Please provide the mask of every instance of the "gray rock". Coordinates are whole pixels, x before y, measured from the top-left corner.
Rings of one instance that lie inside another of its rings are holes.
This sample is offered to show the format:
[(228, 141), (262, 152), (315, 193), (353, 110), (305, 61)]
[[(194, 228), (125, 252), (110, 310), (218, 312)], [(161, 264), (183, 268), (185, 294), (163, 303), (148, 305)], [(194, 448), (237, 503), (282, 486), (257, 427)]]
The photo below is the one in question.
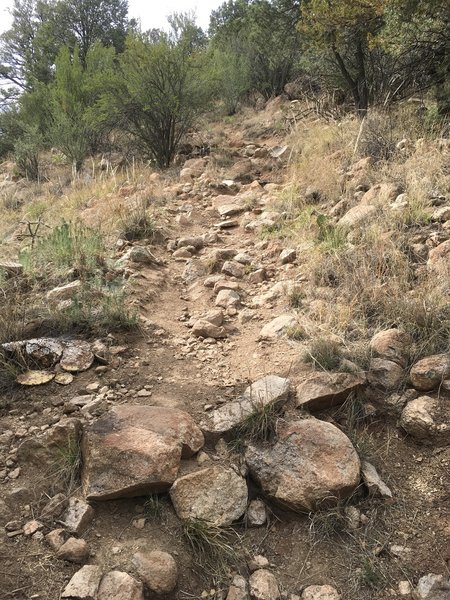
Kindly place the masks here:
[(159, 264), (158, 259), (146, 248), (142, 246), (133, 246), (116, 262), (120, 266), (127, 262), (135, 263), (140, 264)]
[(75, 600), (97, 600), (98, 590), (102, 576), (102, 572), (100, 567), (96, 565), (85, 565), (80, 570), (75, 573), (61, 594), (61, 598), (69, 598)]
[(279, 257), (281, 264), (286, 264), (294, 262), (296, 259), (296, 249), (286, 248), (281, 252)]
[(209, 435), (217, 436), (229, 432), (244, 422), (253, 414), (262, 408), (269, 405), (282, 406), (289, 397), (290, 383), (288, 379), (273, 375), (269, 375), (255, 382), (245, 390), (241, 397), (218, 408), (212, 411), (201, 425), (202, 430)]
[(393, 501), (392, 493), (388, 486), (383, 482), (374, 466), (370, 463), (362, 460), (361, 469), (363, 480), (371, 495), (380, 497), (384, 499), (386, 503), (391, 504)]
[(400, 426), (410, 435), (420, 441), (425, 442), (432, 442), (438, 444), (445, 444), (450, 442), (450, 406), (447, 400), (440, 397), (436, 399), (429, 396), (422, 396), (409, 402), (403, 410), (400, 419)]
[(373, 205), (358, 205), (350, 209), (338, 222), (338, 226), (342, 227), (353, 228), (364, 225), (374, 217), (378, 209)]
[(65, 285), (54, 288), (46, 293), (46, 298), (51, 302), (58, 302), (73, 299), (75, 295), (81, 291), (82, 285), (81, 280), (76, 280)]
[(166, 552), (158, 551), (153, 551), (149, 552), (139, 552), (133, 555), (133, 562), (140, 577), (151, 591), (157, 594), (166, 594), (171, 592), (175, 589), (178, 579), (178, 572), (177, 565), (173, 557)]
[(248, 586), (247, 582), (244, 577), (237, 575), (233, 578), (232, 584), (229, 589), (225, 600), (250, 600), (248, 592)]
[(94, 515), (94, 509), (82, 499), (74, 497), (69, 498), (69, 504), (66, 512), (64, 516), (64, 523), (69, 532), (79, 535), (83, 534), (84, 532), (92, 522)]
[(235, 277), (240, 280), (245, 274), (245, 267), (241, 264), (235, 261), (227, 261), (223, 264), (221, 272), (227, 275)]
[(98, 600), (144, 600), (143, 585), (128, 574), (124, 572), (116, 571), (111, 571), (102, 577), (98, 593)]
[(277, 317), (265, 325), (261, 330), (259, 336), (260, 340), (274, 340), (280, 337), (297, 324), (297, 319), (291, 315), (285, 314)]
[(429, 574), (420, 578), (416, 589), (414, 592), (414, 596), (415, 600), (448, 600), (450, 597), (450, 578), (435, 574)]
[(346, 435), (332, 424), (312, 418), (283, 424), (278, 427), (278, 439), (273, 447), (258, 447), (251, 445), (247, 450), (245, 457), (250, 473), (268, 496), (283, 506), (296, 510), (313, 510), (320, 506), (335, 504), (341, 499), (350, 496), (359, 484), (360, 476), (360, 463), (357, 453)]
[(248, 526), (252, 527), (256, 527), (261, 526), (265, 524), (267, 520), (267, 512), (265, 503), (261, 500), (257, 499), (251, 501), (248, 506), (246, 515), (247, 517), (247, 522)]
[(404, 369), (395, 362), (381, 358), (373, 358), (370, 362), (369, 372), (367, 374), (367, 379), (370, 385), (375, 388), (379, 388), (385, 390), (397, 390), (404, 381), (406, 376)]
[(205, 319), (198, 319), (194, 324), (192, 328), (192, 334), (197, 337), (210, 338), (218, 339), (226, 337), (227, 333), (224, 327), (218, 326)]
[(361, 375), (349, 373), (337, 373), (317, 372), (308, 377), (297, 386), (297, 391), (296, 406), (300, 408), (305, 408), (312, 411), (326, 409), (344, 402), (349, 396), (352, 393), (359, 389), (365, 382), (365, 377)]
[(203, 520), (219, 526), (227, 526), (244, 515), (247, 506), (248, 494), (246, 481), (231, 469), (219, 466), (215, 466), (191, 473), (176, 480), (170, 491), (170, 495), (177, 515), (181, 520), (196, 519)]
[(238, 306), (240, 302), (240, 297), (238, 293), (232, 290), (228, 289), (222, 289), (218, 294), (215, 303), (215, 305), (219, 307), (226, 308), (233, 306)]

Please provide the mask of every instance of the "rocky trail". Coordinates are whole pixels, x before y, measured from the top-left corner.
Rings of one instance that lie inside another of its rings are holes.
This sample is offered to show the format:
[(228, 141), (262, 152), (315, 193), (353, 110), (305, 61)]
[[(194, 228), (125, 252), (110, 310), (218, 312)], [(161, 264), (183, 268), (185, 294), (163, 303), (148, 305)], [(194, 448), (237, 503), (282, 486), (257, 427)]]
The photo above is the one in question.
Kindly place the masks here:
[[(442, 600), (450, 598), (449, 394), (450, 362), (448, 355), (431, 356), (415, 364), (409, 373), (411, 382), (401, 394), (379, 393), (380, 378), (405, 378), (410, 340), (395, 328), (379, 333), (369, 344), (374, 363), (366, 374), (353, 364), (344, 372), (325, 372), (302, 360), (307, 346), (296, 333), (302, 325), (302, 310), (295, 305), (308, 277), (302, 267), (300, 247), (287, 247), (271, 233), (281, 217), (273, 207), (273, 198), (283, 185), (288, 151), (280, 134), (254, 135), (251, 124), (240, 138), (231, 126), (222, 133), (222, 144), (233, 151), (225, 173), (212, 170), (213, 157), (188, 159), (176, 181), (163, 182), (173, 193), (162, 241), (145, 244), (119, 240), (115, 250), (141, 318), (139, 333), (110, 335), (91, 349), (96, 362), (64, 387), (53, 381), (40, 387), (16, 388), (3, 409), (0, 422), (1, 484), (0, 512), (4, 529), (0, 542), (1, 599), (140, 600), (144, 598), (206, 598), (228, 600), (315, 600), (408, 598)], [(198, 554), (198, 528), (227, 547), (214, 557), (214, 543)], [(240, 558), (227, 563), (226, 550), (230, 545)], [(127, 193), (131, 198), (140, 191), (131, 186)], [(75, 448), (81, 439), (81, 458)], [(81, 482), (75, 477), (80, 465)]]

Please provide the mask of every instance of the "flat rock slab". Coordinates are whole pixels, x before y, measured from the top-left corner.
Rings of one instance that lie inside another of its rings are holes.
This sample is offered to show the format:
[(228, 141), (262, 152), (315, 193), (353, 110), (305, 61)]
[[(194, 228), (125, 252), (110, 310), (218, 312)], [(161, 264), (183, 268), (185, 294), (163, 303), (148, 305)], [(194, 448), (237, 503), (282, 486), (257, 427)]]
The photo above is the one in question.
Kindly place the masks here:
[(297, 386), (297, 395), (296, 406), (299, 408), (305, 408), (313, 411), (326, 409), (336, 405), (342, 404), (349, 396), (353, 392), (360, 388), (365, 382), (365, 377), (361, 375), (348, 373), (335, 373), (319, 372), (311, 375)]
[(235, 400), (212, 411), (201, 426), (205, 434), (210, 435), (220, 435), (229, 432), (243, 423), (254, 413), (270, 404), (280, 406), (288, 399), (290, 387), (290, 383), (288, 379), (273, 375), (269, 375), (255, 382), (244, 391), (243, 395)]
[(123, 406), (117, 407), (105, 414), (86, 429), (82, 441), (83, 470), (82, 477), (83, 490), (88, 500), (105, 500), (117, 498), (130, 497), (167, 490), (176, 479), (181, 459), (192, 455), (202, 448), (204, 441), (203, 435), (189, 414), (179, 410), (165, 407), (149, 406)]
[(286, 333), (289, 329), (293, 327), (297, 324), (297, 320), (294, 316), (286, 314), (287, 315), (281, 315), (277, 317), (262, 327), (259, 335), (259, 339), (264, 340), (274, 340)]
[(102, 576), (102, 572), (100, 567), (96, 565), (85, 565), (80, 570), (75, 573), (62, 593), (60, 598), (68, 598), (76, 600), (97, 600), (97, 596), (98, 590)]
[(171, 488), (170, 494), (176, 513), (181, 520), (201, 520), (220, 526), (228, 526), (243, 515), (246, 509), (248, 500), (248, 493), (246, 481), (232, 469), (219, 466), (215, 466), (189, 474), (178, 479)]
[(360, 479), (360, 460), (348, 437), (334, 425), (314, 418), (310, 418), (280, 426), (278, 432), (278, 440), (272, 448), (249, 446), (245, 456), (251, 475), (261, 486), (264, 492), (271, 498), (287, 508), (295, 510), (313, 510), (318, 507), (335, 503), (340, 499), (348, 497), (358, 486)]

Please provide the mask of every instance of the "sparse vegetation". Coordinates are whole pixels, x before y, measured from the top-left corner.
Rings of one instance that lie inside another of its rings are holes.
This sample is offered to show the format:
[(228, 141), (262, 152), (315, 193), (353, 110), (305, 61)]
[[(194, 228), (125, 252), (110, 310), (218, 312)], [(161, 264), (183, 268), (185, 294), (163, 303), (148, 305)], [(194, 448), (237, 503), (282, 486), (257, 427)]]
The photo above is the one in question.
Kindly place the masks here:
[(339, 344), (333, 340), (322, 338), (318, 338), (313, 340), (308, 351), (305, 353), (305, 360), (313, 364), (316, 368), (327, 371), (333, 371), (338, 369), (342, 358), (342, 350)]
[(196, 562), (201, 567), (206, 570), (206, 574), (213, 577), (217, 581), (224, 581), (228, 577), (231, 570), (238, 564), (239, 558), (239, 552), (235, 545), (240, 543), (240, 538), (236, 531), (232, 529), (225, 529), (208, 522), (197, 519), (191, 519), (183, 522), (183, 534), (189, 545), (193, 550)]

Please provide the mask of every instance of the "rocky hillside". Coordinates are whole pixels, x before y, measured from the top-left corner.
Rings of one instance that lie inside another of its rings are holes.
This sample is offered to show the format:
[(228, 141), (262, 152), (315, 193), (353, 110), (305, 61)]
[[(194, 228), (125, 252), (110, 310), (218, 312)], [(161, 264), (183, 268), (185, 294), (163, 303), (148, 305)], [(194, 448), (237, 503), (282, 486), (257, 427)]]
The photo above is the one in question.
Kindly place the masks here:
[(1, 164), (0, 325), (0, 557), (1, 599), (141, 600), (145, 598), (233, 600), (381, 600), (392, 598), (439, 600), (450, 599), (450, 183), (448, 138), (423, 136), (400, 119), (402, 129), (389, 129), (373, 115), (363, 120), (323, 121), (280, 96), (257, 111), (245, 110), (235, 117), (204, 122), (201, 156), (179, 158), (177, 167), (161, 173), (144, 166), (118, 166), (114, 156), (97, 160), (73, 183), (55, 154), (47, 158), (47, 180), (37, 185), (15, 177), (13, 163)]

